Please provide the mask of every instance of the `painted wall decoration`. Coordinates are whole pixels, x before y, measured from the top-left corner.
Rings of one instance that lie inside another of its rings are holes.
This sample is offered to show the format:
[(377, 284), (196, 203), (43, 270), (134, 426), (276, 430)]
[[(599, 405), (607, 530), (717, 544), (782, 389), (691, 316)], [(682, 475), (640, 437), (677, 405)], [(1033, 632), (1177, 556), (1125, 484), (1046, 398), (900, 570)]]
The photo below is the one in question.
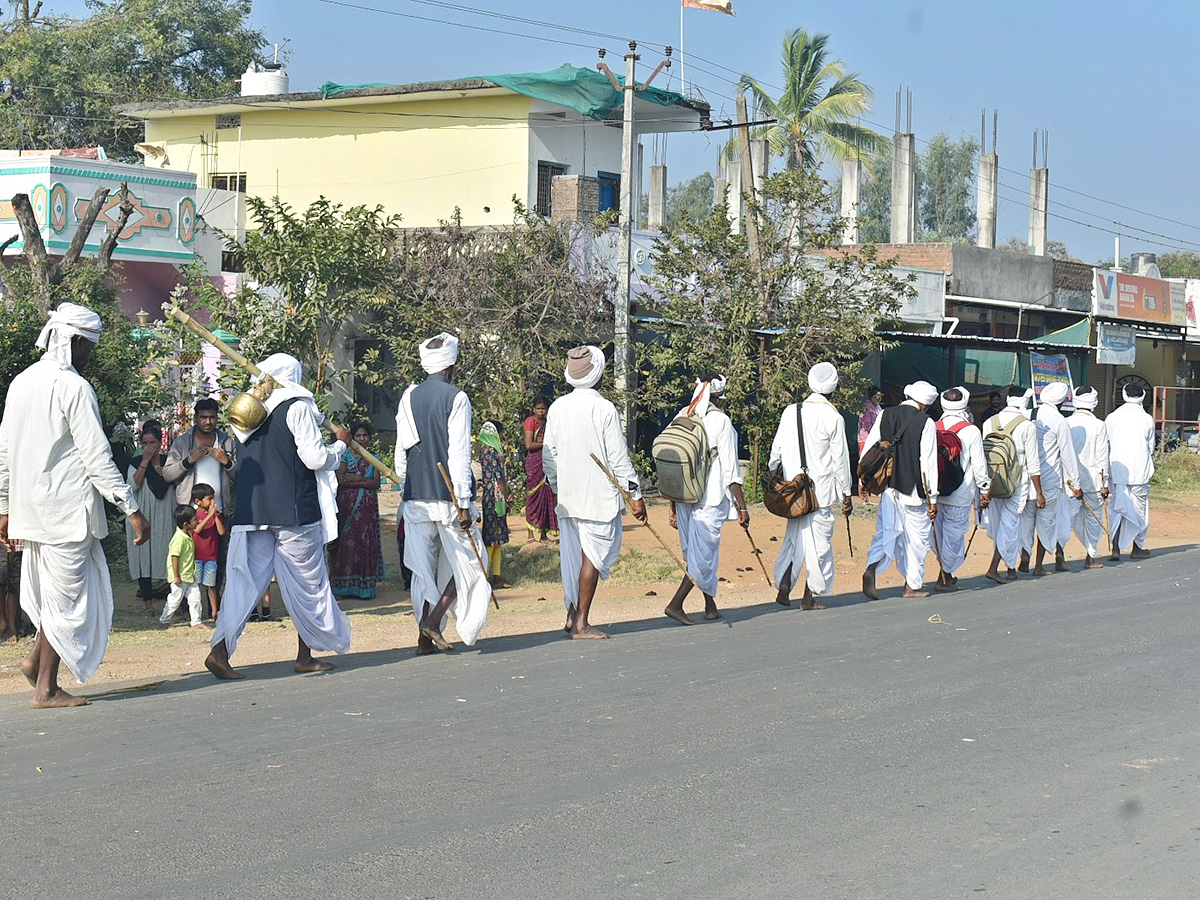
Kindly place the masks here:
[(178, 213), (178, 232), (179, 240), (184, 244), (190, 244), (195, 237), (196, 215), (196, 208), (195, 201), (189, 197), (180, 201)]
[(47, 188), (44, 184), (38, 184), (30, 192), (29, 196), (35, 219), (38, 225), (44, 228), (48, 222), (49, 216), (49, 192)]
[(56, 182), (50, 190), (50, 225), (55, 233), (60, 234), (66, 229), (70, 202), (68, 192), (64, 185)]
[[(120, 240), (127, 240), (139, 234), (143, 228), (170, 229), (173, 216), (172, 212), (166, 208), (151, 206), (131, 190), (129, 197), (133, 210), (118, 238)], [(97, 223), (104, 223), (108, 229), (115, 227), (120, 217), (121, 197), (119, 191), (113, 191), (107, 198), (97, 218)], [(88, 207), (90, 200), (79, 199), (75, 205), (75, 221), (80, 220)]]

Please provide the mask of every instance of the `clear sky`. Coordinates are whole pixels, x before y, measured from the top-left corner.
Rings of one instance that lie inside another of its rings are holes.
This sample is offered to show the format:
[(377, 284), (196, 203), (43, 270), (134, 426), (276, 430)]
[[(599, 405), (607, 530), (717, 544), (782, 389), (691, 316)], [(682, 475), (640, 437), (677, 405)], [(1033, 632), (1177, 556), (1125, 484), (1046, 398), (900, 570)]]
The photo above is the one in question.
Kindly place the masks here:
[[(999, 110), (1000, 205), (997, 241), (1028, 237), (1029, 176), (1035, 128), (1049, 131), (1050, 207), (1049, 234), (1087, 262), (1113, 256), (1113, 231), (1123, 231), (1122, 251), (1200, 250), (1200, 178), (1190, 150), (1200, 125), (1200, 79), (1197, 74), (1200, 3), (1190, 0), (1140, 4), (1097, 0), (1012, 0), (1004, 4), (950, 1), (865, 0), (820, 4), (734, 0), (736, 18), (701, 10), (686, 10), (685, 68), (720, 118), (732, 118), (735, 75), (746, 70), (767, 84), (779, 85), (781, 35), (794, 26), (831, 34), (831, 50), (876, 91), (871, 121), (886, 135), (894, 129), (896, 91), (903, 85), (913, 93), (913, 127), (919, 147), (937, 132), (979, 136), (981, 110), (988, 109), (988, 147), (993, 107)], [(273, 42), (285, 42), (292, 90), (313, 90), (323, 82), (411, 82), (480, 74), (549, 70), (565, 63), (594, 66), (597, 46), (608, 47), (610, 64), (620, 63), (624, 36), (657, 46), (680, 44), (680, 0), (608, 0), (592, 3), (539, 0), (255, 0), (253, 18)], [(715, 166), (717, 135), (672, 135), (666, 152), (671, 184)], [(77, 12), (83, 0), (46, 0), (53, 12)], [(659, 57), (646, 46), (642, 64), (655, 65)], [(655, 84), (678, 89), (678, 67), (669, 81)], [(496, 16), (515, 16), (545, 24), (537, 26)], [(617, 37), (601, 38), (567, 29), (600, 32)], [(473, 30), (461, 24), (516, 34)]]

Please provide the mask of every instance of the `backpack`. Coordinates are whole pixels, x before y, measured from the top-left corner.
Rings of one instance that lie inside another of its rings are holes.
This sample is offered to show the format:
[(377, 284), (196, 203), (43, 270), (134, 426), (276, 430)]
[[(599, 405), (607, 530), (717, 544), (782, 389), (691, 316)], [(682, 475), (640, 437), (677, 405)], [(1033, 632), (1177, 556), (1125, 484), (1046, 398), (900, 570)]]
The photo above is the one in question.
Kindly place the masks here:
[(970, 423), (962, 421), (947, 429), (941, 420), (936, 423), (937, 430), (938, 494), (943, 497), (955, 493), (965, 480), (965, 473), (962, 466), (962, 443), (957, 434)]
[(677, 416), (653, 442), (651, 455), (655, 466), (660, 494), (670, 500), (691, 504), (699, 503), (705, 494), (711, 463), (716, 451), (709, 448), (707, 434), (702, 418), (694, 414), (694, 406), (690, 406), (685, 414)]
[(871, 494), (880, 495), (890, 486), (895, 466), (895, 451), (908, 428), (918, 416), (912, 416), (892, 442), (881, 440), (867, 449), (859, 461), (858, 474), (864, 490)]
[(1011, 498), (1020, 488), (1024, 474), (1017, 447), (1012, 431), (1024, 420), (1022, 416), (1017, 416), (1008, 425), (990, 432), (982, 438), (991, 484), (989, 495), (994, 498), (1005, 499)]

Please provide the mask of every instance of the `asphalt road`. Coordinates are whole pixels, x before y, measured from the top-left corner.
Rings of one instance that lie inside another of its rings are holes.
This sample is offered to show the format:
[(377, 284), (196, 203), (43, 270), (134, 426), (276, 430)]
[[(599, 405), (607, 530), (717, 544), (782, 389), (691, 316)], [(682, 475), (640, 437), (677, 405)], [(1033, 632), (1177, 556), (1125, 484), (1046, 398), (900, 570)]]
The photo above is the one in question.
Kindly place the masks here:
[(295, 677), (285, 664), (249, 668), (244, 683), (218, 683), (203, 673), (144, 691), (102, 697), (85, 710), (32, 711), (17, 697), (0, 702), (0, 785), (6, 808), (0, 839), (0, 896), (78, 898), (684, 898), (1172, 898), (1200, 896), (1200, 730), (1195, 712), (1200, 691), (1200, 550), (1180, 548), (1137, 563), (917, 601), (856, 602), (817, 614), (783, 610), (769, 602), (691, 630), (660, 620), (615, 627), (608, 642), (571, 642), (554, 633), (483, 641), (472, 651), (416, 660), (409, 650), (346, 656), (332, 675)]

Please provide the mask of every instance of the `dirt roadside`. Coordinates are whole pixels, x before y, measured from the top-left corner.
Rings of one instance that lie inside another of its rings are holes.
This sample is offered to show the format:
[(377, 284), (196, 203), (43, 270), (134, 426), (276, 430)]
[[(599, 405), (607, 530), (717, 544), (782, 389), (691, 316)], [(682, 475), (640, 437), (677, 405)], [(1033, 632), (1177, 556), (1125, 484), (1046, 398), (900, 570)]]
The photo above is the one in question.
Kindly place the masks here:
[[(211, 635), (188, 627), (184, 617), (167, 630), (146, 616), (130, 582), (114, 580), (115, 604), (114, 629), (103, 665), (81, 693), (92, 694), (131, 684), (160, 681), (201, 670)], [(546, 640), (560, 640), (564, 611), (557, 573), (557, 547), (526, 545), (523, 520), (510, 518), (513, 542), (506, 550), (506, 573), (515, 586), (498, 594), (501, 610), (491, 609), (480, 640), (516, 634), (546, 633)], [(626, 518), (622, 558), (609, 582), (602, 583), (591, 619), (598, 625), (658, 618), (681, 577), (649, 530)], [(342, 604), (354, 623), (353, 652), (396, 650), (398, 659), (413, 652), (416, 636), (408, 594), (400, 580), (395, 537), (395, 512), (399, 495), (387, 491), (381, 497), (383, 540), (389, 578), (374, 601), (345, 600)], [(722, 547), (719, 607), (734, 608), (773, 603), (774, 591), (767, 584), (742, 531), (733, 523), (726, 526)], [(844, 525), (839, 521), (834, 540), (837, 577), (829, 613), (778, 610), (783, 615), (853, 615), (853, 609), (837, 611), (838, 602), (857, 598), (867, 548), (874, 529), (875, 505), (858, 504), (851, 522), (855, 557), (851, 559)], [(1200, 494), (1189, 493), (1153, 500), (1149, 548), (1154, 549), (1194, 543), (1200, 518)], [(234, 661), (240, 666), (292, 659), (297, 641), (289, 619), (248, 625)], [(751, 531), (769, 573), (773, 569), (786, 523), (753, 507)], [(0, 644), (0, 693), (24, 693), (29, 688), (16, 667), (30, 648), (30, 638), (18, 644)], [(993, 547), (981, 530), (959, 575), (971, 590), (986, 590), (983, 574)], [(666, 503), (650, 504), (651, 521), (678, 553), (677, 535), (668, 527)], [(902, 582), (893, 568), (878, 579), (884, 600), (898, 602)], [(1074, 538), (1067, 551), (1073, 574), (1057, 576), (1104, 579), (1103, 571), (1080, 574), (1082, 549)], [(698, 621), (703, 599), (694, 592), (685, 608)], [(929, 556), (927, 581), (936, 575), (937, 563)], [(283, 611), (276, 590), (274, 608)]]

